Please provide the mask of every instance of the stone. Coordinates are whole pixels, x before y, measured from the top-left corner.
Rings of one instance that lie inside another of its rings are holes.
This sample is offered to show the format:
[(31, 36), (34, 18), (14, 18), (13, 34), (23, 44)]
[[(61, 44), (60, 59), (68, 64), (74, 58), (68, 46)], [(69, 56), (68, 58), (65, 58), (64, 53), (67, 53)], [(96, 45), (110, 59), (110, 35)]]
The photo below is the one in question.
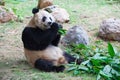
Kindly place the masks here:
[(68, 12), (65, 10), (67, 9), (61, 8), (57, 5), (51, 5), (53, 6), (49, 6), (44, 9), (49, 12), (49, 13), (53, 15), (56, 20), (56, 22), (63, 23), (68, 23), (70, 19), (69, 17), (70, 17)]
[(0, 23), (4, 23), (12, 20), (17, 20), (17, 16), (14, 14), (12, 10), (9, 10), (4, 7), (5, 6), (0, 6)]
[(0, 0), (0, 5), (5, 6), (5, 1), (4, 0)]
[(112, 18), (105, 20), (100, 24), (99, 33), (98, 32), (99, 37), (100, 37), (105, 40), (111, 40), (120, 41), (120, 19)]
[(37, 8), (42, 9), (49, 6), (53, 5), (53, 0), (38, 0), (38, 3)]
[(69, 29), (64, 37), (62, 38), (61, 43), (61, 44), (65, 46), (73, 44), (83, 44), (88, 45), (89, 43), (89, 39), (86, 31), (80, 26), (73, 26), (73, 27)]

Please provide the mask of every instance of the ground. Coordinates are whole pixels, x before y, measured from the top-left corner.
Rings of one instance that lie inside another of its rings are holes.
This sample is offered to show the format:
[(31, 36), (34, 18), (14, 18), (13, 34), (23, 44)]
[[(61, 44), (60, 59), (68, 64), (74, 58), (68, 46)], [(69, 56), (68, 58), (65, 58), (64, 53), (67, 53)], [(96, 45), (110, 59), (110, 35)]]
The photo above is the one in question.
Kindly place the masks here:
[[(61, 73), (48, 73), (42, 72), (31, 67), (29, 65), (26, 61), (23, 51), (23, 45), (21, 39), (21, 35), (22, 31), (32, 15), (31, 11), (33, 7), (35, 7), (37, 4), (37, 0), (21, 0), (24, 2), (19, 2), (20, 0), (6, 0), (6, 7), (9, 8), (13, 9), (17, 11), (16, 14), (23, 17), (23, 22), (18, 22), (12, 21), (7, 23), (1, 24), (0, 25), (0, 80), (42, 80), (84, 80), (95, 80), (96, 78), (96, 76), (91, 74), (91, 75), (88, 76), (88, 74), (82, 74), (81, 76), (73, 77), (73, 75), (69, 73), (65, 72)], [(106, 0), (55, 0), (54, 3), (64, 8), (69, 12), (71, 21), (67, 24), (64, 24), (64, 28), (67, 29), (75, 25), (80, 25), (87, 31), (89, 36), (90, 36), (90, 44), (93, 45), (94, 45), (96, 40), (102, 40), (97, 37), (97, 34), (100, 23), (102, 20), (115, 17), (116, 18), (120, 18), (120, 14), (119, 16), (120, 11), (120, 7), (119, 3), (109, 4), (104, 1)], [(118, 42), (112, 42), (113, 45), (119, 48), (120, 48), (120, 43)], [(105, 45), (98, 45), (106, 47), (106, 43), (104, 40)]]

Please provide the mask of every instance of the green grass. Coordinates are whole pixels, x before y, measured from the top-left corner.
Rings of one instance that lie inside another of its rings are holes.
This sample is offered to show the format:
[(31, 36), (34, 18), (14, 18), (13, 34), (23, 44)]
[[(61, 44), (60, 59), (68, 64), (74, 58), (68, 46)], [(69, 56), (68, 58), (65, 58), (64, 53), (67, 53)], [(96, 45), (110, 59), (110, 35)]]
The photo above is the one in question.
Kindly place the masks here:
[[(96, 80), (96, 75), (88, 74), (82, 74), (79, 76), (74, 77), (71, 73), (64, 72), (62, 73), (48, 73), (39, 71), (30, 67), (27, 63), (24, 56), (23, 51), (23, 47), (21, 39), (21, 34), (23, 29), (27, 24), (29, 20), (29, 18), (25, 18), (32, 16), (32, 8), (36, 6), (37, 4), (37, 0), (24, 0), (21, 2), (17, 2), (14, 0), (5, 0), (6, 2), (6, 6), (8, 9), (12, 9), (16, 10), (16, 14), (22, 17), (23, 18), (23, 22), (17, 22), (13, 21), (6, 23), (0, 24), (0, 80), (2, 79), (5, 80), (80, 80), (81, 77), (82, 79), (83, 80)], [(96, 36), (100, 22), (105, 19), (113, 17), (120, 18), (120, 14), (119, 16), (120, 10), (120, 5), (119, 3), (109, 4), (104, 1), (106, 0), (54, 0), (54, 4), (58, 5), (63, 8), (64, 8), (69, 12), (70, 16), (70, 21), (68, 24), (64, 24), (65, 28), (69, 28), (73, 26), (74, 25), (82, 25), (87, 31), (90, 37), (91, 46), (95, 44), (95, 41), (100, 40), (96, 38)], [(120, 43), (116, 42), (112, 42), (115, 46), (120, 48)], [(106, 42), (104, 42), (102, 41), (104, 45), (99, 45), (98, 43), (98, 46), (106, 47)], [(21, 0), (17, 0), (19, 1)]]

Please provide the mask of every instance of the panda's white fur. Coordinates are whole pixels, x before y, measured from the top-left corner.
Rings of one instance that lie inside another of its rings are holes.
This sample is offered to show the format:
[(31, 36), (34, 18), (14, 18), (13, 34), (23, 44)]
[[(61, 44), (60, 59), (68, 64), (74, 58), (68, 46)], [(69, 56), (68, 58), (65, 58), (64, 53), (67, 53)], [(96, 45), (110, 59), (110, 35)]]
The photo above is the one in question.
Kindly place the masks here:
[(67, 62), (65, 59), (64, 55), (63, 57), (63, 51), (58, 47), (54, 47), (56, 46), (49, 45), (45, 50), (41, 51), (33, 51), (26, 49), (24, 49), (25, 55), (29, 63), (34, 67), (34, 64), (36, 60), (40, 58), (43, 59), (50, 61), (52, 61), (55, 66), (59, 66), (63, 64), (66, 64)]
[[(60, 49), (58, 46), (58, 45), (60, 38), (60, 34), (58, 34), (59, 25), (56, 22), (55, 24), (55, 20), (52, 15), (47, 12), (43, 10), (41, 10), (37, 12), (35, 11), (37, 10), (33, 11), (34, 13), (34, 15), (28, 24), (25, 28), (22, 33), (22, 39), (24, 46), (24, 51), (26, 58), (31, 65), (36, 68), (44, 71), (51, 71), (60, 72), (64, 70), (65, 68), (66, 67), (62, 65), (65, 64), (77, 61), (76, 58), (75, 58), (69, 54), (68, 54)], [(42, 18), (47, 17), (44, 19)], [(79, 60), (78, 63), (79, 65)], [(51, 24), (48, 24), (49, 23)]]
[[(66, 64), (67, 62), (65, 59), (64, 55), (63, 57), (63, 51), (58, 47), (51, 45), (49, 45), (46, 49), (41, 51), (42, 50), (36, 51), (29, 50), (25, 48), (24, 49), (25, 55), (29, 63), (34, 67), (34, 64), (36, 60), (40, 58), (43, 59), (50, 61), (52, 61), (55, 66), (59, 66), (63, 64)], [(27, 26), (28, 27), (36, 28), (36, 26), (43, 30), (49, 29), (51, 25), (48, 24), (48, 22), (52, 22), (51, 23), (55, 22), (55, 20), (53, 16), (49, 13), (47, 11), (41, 10), (39, 12), (34, 15)], [(46, 19), (44, 23), (42, 20), (43, 16), (44, 17), (46, 17)]]
[[(47, 11), (41, 10), (39, 12), (34, 15), (27, 26), (27, 27), (31, 27), (36, 28), (36, 26), (39, 27), (39, 28), (44, 30), (50, 28), (51, 25), (47, 24), (50, 22), (52, 23), (55, 22), (55, 18), (49, 13)], [(42, 20), (45, 15), (46, 19), (44, 23)]]

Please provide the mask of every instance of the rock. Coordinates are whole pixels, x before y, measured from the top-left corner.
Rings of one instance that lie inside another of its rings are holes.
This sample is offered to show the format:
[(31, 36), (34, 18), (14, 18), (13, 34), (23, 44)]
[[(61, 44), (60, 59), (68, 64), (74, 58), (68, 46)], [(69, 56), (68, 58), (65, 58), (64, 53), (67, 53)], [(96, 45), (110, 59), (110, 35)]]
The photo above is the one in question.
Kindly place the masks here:
[(5, 1), (4, 0), (0, 0), (0, 5), (4, 6), (5, 5)]
[(69, 15), (65, 9), (61, 8), (56, 8), (51, 14), (53, 15), (57, 22), (64, 23), (68, 23), (70, 19), (69, 16)]
[(65, 36), (62, 38), (61, 43), (62, 45), (67, 46), (65, 45), (76, 44), (83, 44), (88, 45), (89, 43), (89, 39), (86, 31), (80, 26), (75, 26), (71, 28), (70, 28), (67, 32)]
[(54, 5), (53, 4), (53, 0), (38, 0), (38, 3), (37, 8), (42, 9), (48, 6)]
[(14, 14), (12, 10), (9, 10), (2, 6), (0, 6), (0, 23), (4, 23), (12, 20), (17, 20), (17, 16)]
[(62, 23), (68, 23), (70, 19), (69, 16), (68, 12), (63, 8), (60, 8), (60, 7), (56, 5), (51, 5), (53, 6), (49, 6), (45, 8), (44, 9), (53, 15), (57, 22)]
[(99, 37), (100, 37), (105, 40), (113, 40), (120, 41), (120, 19), (110, 18), (111, 19), (104, 20), (101, 24), (99, 30)]

